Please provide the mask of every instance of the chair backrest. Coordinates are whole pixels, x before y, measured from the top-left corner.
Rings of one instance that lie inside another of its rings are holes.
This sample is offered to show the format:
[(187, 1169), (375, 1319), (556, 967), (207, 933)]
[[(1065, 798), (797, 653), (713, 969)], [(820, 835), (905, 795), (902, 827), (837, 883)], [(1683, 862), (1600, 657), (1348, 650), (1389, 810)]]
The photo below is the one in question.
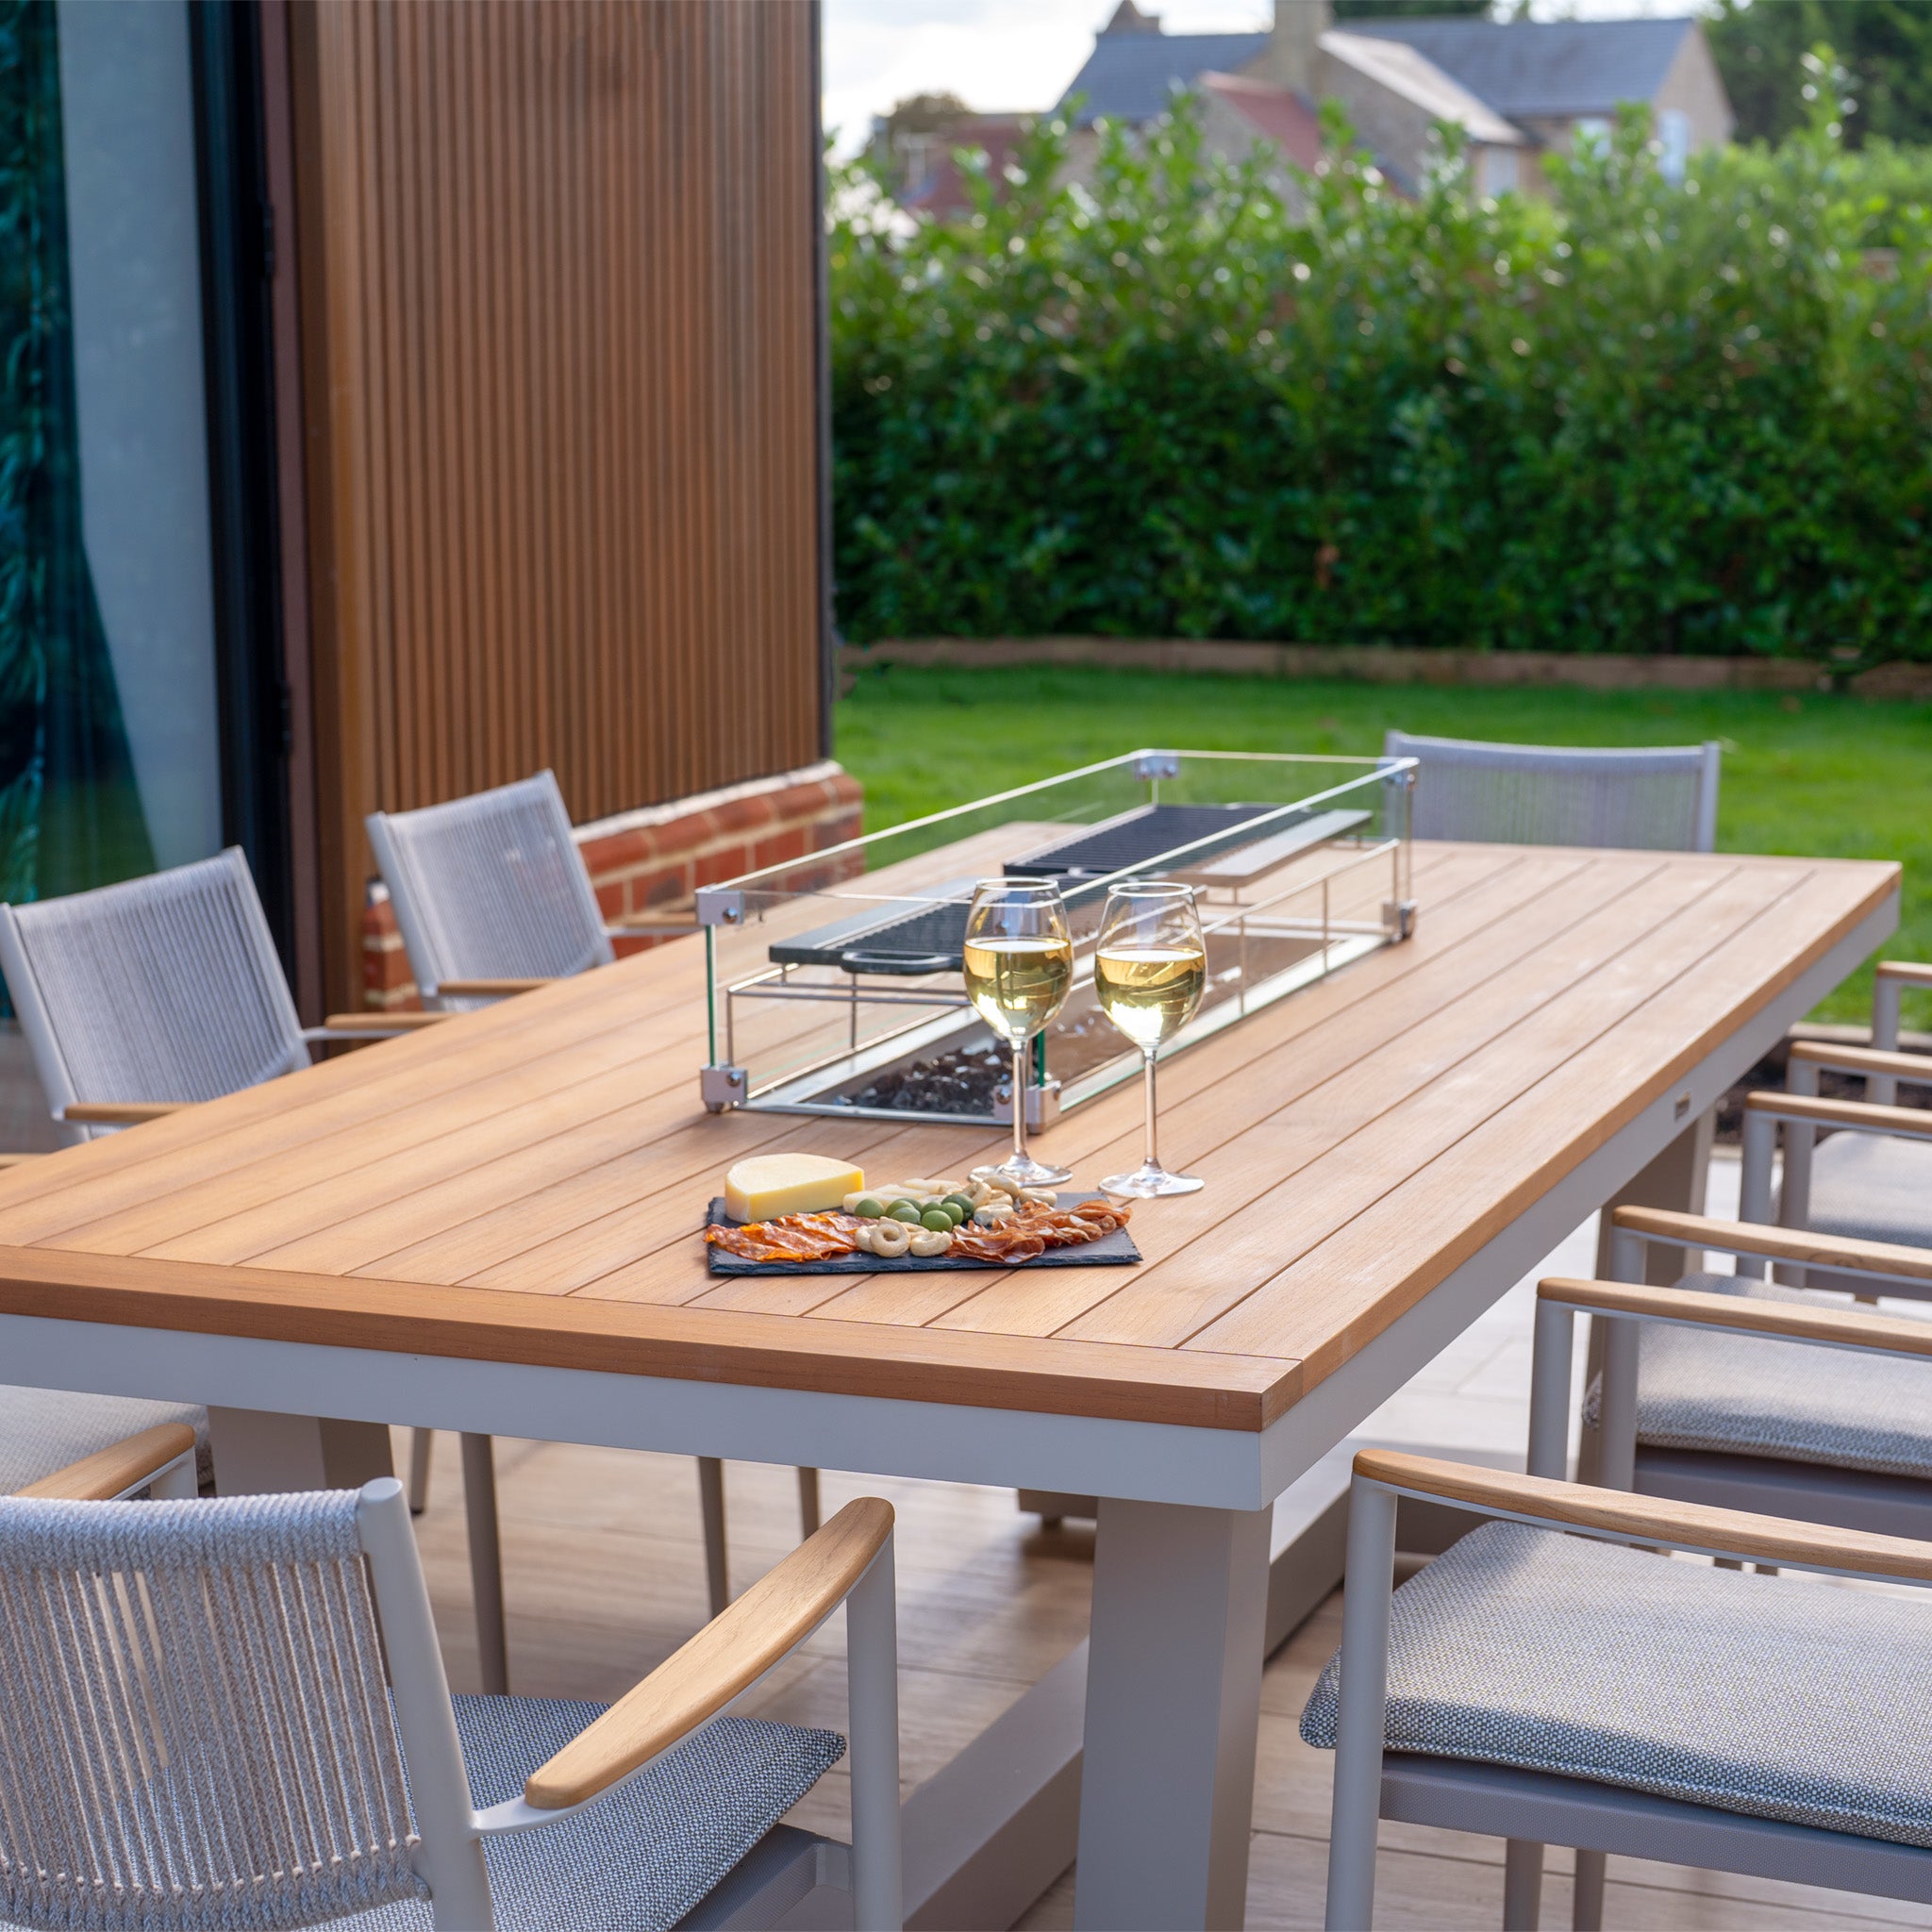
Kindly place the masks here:
[(566, 976), (612, 960), (613, 951), (555, 777), (547, 769), (532, 778), (433, 807), (399, 813), (373, 813), (366, 822), (374, 853), (391, 896), (418, 990), (433, 999), (443, 980)]
[(1714, 847), (1721, 754), (1719, 743), (1651, 749), (1559, 748), (1483, 742), (1413, 735), (1391, 729), (1385, 736), (1384, 755), (1419, 759), (1411, 831), (1419, 838), (1617, 848), (1708, 851)]
[(209, 859), (60, 899), (0, 906), (0, 963), (56, 1120), (74, 1102), (194, 1102), (217, 1098), (309, 1063), (301, 1025), (243, 855), (232, 848)]
[[(0, 1915), (8, 1924), (159, 1931), (304, 1925), (425, 1893), (414, 1816), (364, 1562), (370, 1497), (386, 1489), (391, 1512), (408, 1508), (393, 1482), (355, 1492), (119, 1504), (0, 1500)], [(427, 1691), (448, 1703), (439, 1662)]]

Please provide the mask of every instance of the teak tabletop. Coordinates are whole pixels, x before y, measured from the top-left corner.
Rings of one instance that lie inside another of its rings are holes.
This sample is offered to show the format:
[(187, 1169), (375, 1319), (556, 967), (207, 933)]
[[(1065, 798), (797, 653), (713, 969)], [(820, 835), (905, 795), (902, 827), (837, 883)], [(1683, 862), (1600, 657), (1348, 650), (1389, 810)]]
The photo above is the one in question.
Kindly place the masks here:
[[(18, 1169), (0, 1178), (0, 1313), (1251, 1431), (1263, 1428), (1390, 1324), (1899, 890), (1892, 863), (1440, 844), (1416, 847), (1417, 933), (1183, 1053), (1161, 1074), (1162, 1155), (1208, 1185), (1136, 1212), (1140, 1268), (712, 1279), (697, 1230), (727, 1164), (754, 1149), (800, 1148), (850, 1157), (876, 1177), (957, 1171), (998, 1155), (1001, 1134), (702, 1109), (695, 1076), (705, 1055), (704, 949), (686, 941)], [(1141, 1132), (1138, 1084), (1127, 1084), (1064, 1117), (1038, 1144), (1080, 1179), (1135, 1164)]]

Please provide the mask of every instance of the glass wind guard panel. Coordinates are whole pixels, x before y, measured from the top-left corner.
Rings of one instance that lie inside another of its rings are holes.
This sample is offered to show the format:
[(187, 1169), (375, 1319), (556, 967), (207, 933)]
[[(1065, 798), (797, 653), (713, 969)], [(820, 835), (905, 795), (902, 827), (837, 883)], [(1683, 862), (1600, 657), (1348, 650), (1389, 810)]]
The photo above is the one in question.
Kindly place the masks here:
[(816, 1114), (984, 1124), (1010, 1119), (1010, 1058), (966, 1001), (958, 968), (966, 914), (977, 880), (993, 876), (1058, 878), (1076, 943), (1074, 992), (1036, 1044), (1029, 1116), (1044, 1121), (1138, 1073), (1140, 1056), (1097, 1009), (1091, 959), (1108, 888), (1124, 878), (1174, 878), (1195, 885), (1208, 945), (1208, 990), (1196, 1018), (1162, 1050), (1168, 1058), (1371, 951), (1407, 937), (1412, 925), (1408, 824), (1414, 760), (1143, 750), (702, 890), (698, 908), (708, 945), (711, 1064), (703, 1079), (707, 1103)]

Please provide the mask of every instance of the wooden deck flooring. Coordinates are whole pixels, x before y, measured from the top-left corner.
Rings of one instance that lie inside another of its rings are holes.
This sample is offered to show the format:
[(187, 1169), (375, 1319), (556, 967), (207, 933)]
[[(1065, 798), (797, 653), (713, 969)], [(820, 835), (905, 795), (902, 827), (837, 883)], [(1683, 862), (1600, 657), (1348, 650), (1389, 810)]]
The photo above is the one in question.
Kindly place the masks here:
[[(675, 1647), (703, 1620), (705, 1596), (694, 1463), (665, 1457), (504, 1441), (497, 1445), (514, 1689), (525, 1693), (611, 1699)], [(1091, 1525), (1045, 1533), (1002, 1491), (825, 1474), (826, 1511), (859, 1492), (884, 1493), (898, 1506), (904, 1770), (908, 1787), (935, 1772), (1084, 1635), (1091, 1574)], [(1265, 1677), (1248, 1915), (1251, 1927), (1320, 1926), (1330, 1758), (1301, 1744), (1295, 1726), (1310, 1684), (1340, 1636), (1340, 1598), (1332, 1599), (1274, 1659)], [(1831, 1926), (1932, 1925), (1932, 1909), (1630, 1861), (1612, 1861), (1608, 1924), (1637, 1932), (1774, 1932)], [(1490, 1931), (1501, 1922), (1501, 1843), (1412, 1827), (1387, 1826), (1381, 1873), (1381, 1925), (1427, 1932)], [(419, 1527), (455, 1688), (475, 1688), (456, 1439), (439, 1436), (431, 1507)], [(729, 1465), (733, 1579), (741, 1589), (795, 1541), (795, 1493), (789, 1470)], [(842, 1726), (842, 1636), (835, 1624), (778, 1673), (754, 1708), (758, 1715)], [(798, 1823), (843, 1833), (846, 1787), (836, 1769), (795, 1813)], [(1072, 1880), (1064, 1877), (1022, 1923), (1044, 1929), (1072, 1925)], [(1568, 1925), (1568, 1854), (1552, 1854), (1543, 1924)]]

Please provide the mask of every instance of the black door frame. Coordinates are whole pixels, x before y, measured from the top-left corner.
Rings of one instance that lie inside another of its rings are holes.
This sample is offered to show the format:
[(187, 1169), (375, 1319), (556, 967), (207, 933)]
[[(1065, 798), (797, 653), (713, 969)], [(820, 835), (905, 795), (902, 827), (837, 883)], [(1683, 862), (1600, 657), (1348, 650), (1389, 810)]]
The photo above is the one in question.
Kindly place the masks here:
[(245, 852), (285, 969), (294, 979), (296, 912), (291, 870), (290, 810), (291, 697), (284, 661), (272, 291), (277, 243), (270, 190), (263, 106), (261, 22), (254, 0), (188, 0), (194, 97), (224, 840)]

